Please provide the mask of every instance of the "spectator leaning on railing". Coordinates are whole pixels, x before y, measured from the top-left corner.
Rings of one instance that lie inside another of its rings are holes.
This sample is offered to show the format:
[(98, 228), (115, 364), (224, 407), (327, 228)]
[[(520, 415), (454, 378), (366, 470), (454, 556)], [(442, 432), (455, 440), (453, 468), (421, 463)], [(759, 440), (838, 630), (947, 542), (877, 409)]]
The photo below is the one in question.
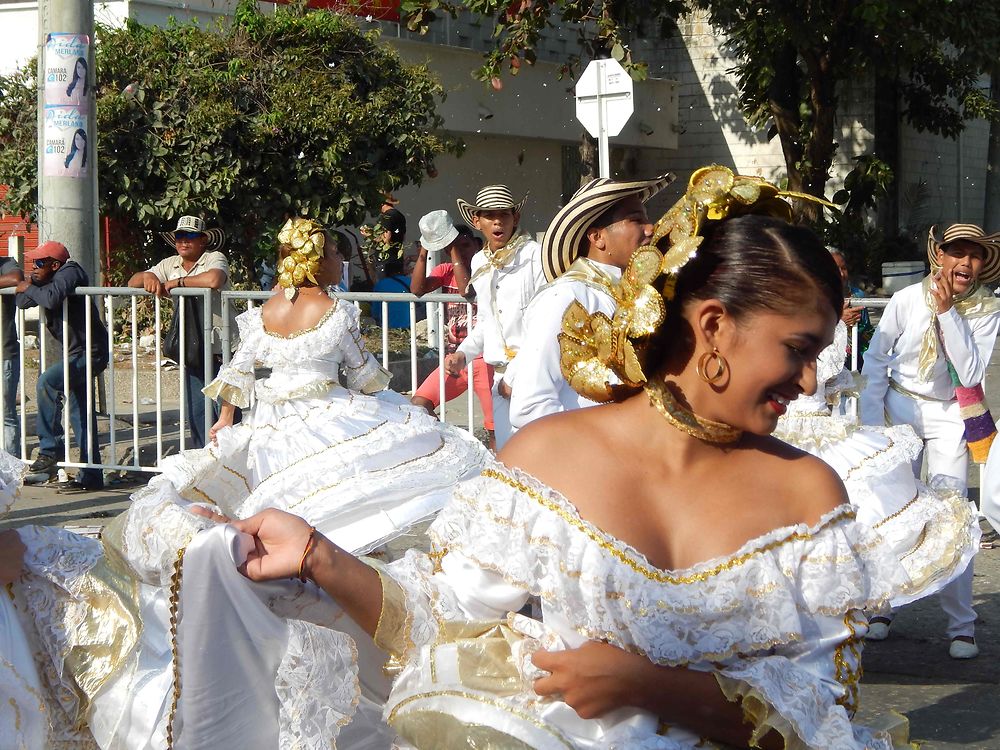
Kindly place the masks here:
[[(58, 460), (64, 450), (64, 436), (61, 412), (65, 400), (64, 385), (64, 368), (68, 368), (70, 422), (79, 447), (81, 463), (100, 463), (95, 402), (89, 420), (87, 413), (87, 395), (93, 384), (87, 377), (87, 361), (89, 356), (92, 377), (105, 371), (109, 360), (108, 335), (95, 305), (84, 296), (72, 295), (76, 288), (90, 284), (85, 270), (71, 259), (65, 245), (49, 240), (24, 256), (31, 277), (17, 285), (15, 303), (21, 309), (37, 306), (42, 307), (44, 324), (50, 335), (65, 348), (65, 359), (60, 359), (39, 375), (37, 386), (39, 455), (29, 468), (29, 474), (52, 477), (56, 473)], [(65, 483), (62, 489), (88, 491), (103, 488), (103, 471), (96, 468), (84, 468), (77, 472), (75, 480)], [(86, 309), (87, 304), (91, 305), (90, 348), (87, 352)], [(63, 301), (67, 304), (68, 341), (63, 341)]]
[[(147, 271), (134, 274), (127, 285), (134, 288), (143, 288), (152, 294), (167, 297), (173, 288), (207, 288), (213, 290), (212, 299), (213, 332), (221, 332), (222, 322), (220, 291), (230, 290), (228, 260), (220, 250), (225, 245), (225, 234), (218, 228), (206, 230), (204, 220), (194, 216), (181, 216), (174, 231), (160, 233), (165, 242), (176, 250), (176, 254), (166, 257)], [(193, 445), (186, 445), (187, 449), (205, 447), (205, 404), (202, 392), (206, 381), (202, 356), (204, 345), (200, 320), (185, 319), (186, 346), (194, 350), (185, 353), (191, 357), (185, 368), (185, 400)], [(214, 378), (222, 364), (221, 335), (212, 335), (213, 370), (208, 379)], [(213, 410), (213, 423), (218, 415), (217, 411)]]
[[(3, 421), (3, 449), (15, 456), (20, 456), (20, 423), (18, 416), (16, 400), (20, 371), (20, 351), (15, 320), (14, 295), (5, 295), (0, 300), (2, 311), (2, 325), (0, 325), (0, 351), (2, 355)], [(24, 274), (14, 258), (5, 257), (0, 259), (0, 288), (15, 287), (24, 281)]]

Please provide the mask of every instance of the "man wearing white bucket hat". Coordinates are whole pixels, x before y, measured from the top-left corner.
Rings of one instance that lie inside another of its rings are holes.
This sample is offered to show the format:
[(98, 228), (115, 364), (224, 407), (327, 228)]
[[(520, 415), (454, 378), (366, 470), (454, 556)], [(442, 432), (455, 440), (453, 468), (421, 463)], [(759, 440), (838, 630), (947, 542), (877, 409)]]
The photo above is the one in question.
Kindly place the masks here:
[[(863, 424), (910, 424), (924, 443), (928, 477), (945, 476), (962, 492), (966, 492), (969, 454), (967, 448), (978, 437), (968, 433), (970, 424), (983, 415), (975, 415), (958, 399), (982, 384), (1000, 325), (1000, 303), (981, 285), (1000, 279), (1000, 234), (986, 235), (980, 227), (969, 224), (951, 224), (940, 237), (933, 226), (928, 234), (927, 251), (932, 271), (926, 278), (895, 293), (883, 313), (865, 356), (863, 371), (867, 381), (860, 400), (860, 416)], [(941, 591), (941, 605), (948, 617), (949, 654), (956, 659), (974, 658), (979, 652), (974, 637), (975, 612), (972, 607), (973, 564)], [(873, 617), (867, 638), (878, 640), (888, 637), (890, 618)], [(919, 474), (920, 457), (913, 464)]]
[(546, 415), (592, 405), (596, 403), (579, 395), (567, 382), (561, 371), (558, 337), (567, 308), (576, 301), (590, 314), (601, 312), (612, 317), (616, 308), (612, 287), (617, 283), (635, 250), (648, 240), (654, 231), (643, 205), (675, 178), (671, 173), (641, 181), (618, 181), (607, 178), (595, 179), (580, 188), (552, 220), (542, 240), (542, 264), (548, 283), (535, 295), (526, 314), (530, 327), (523, 340), (510, 402), (510, 421), (515, 431), (532, 421)]
[[(473, 236), (469, 226), (456, 227), (447, 211), (435, 210), (420, 218), (420, 250), (411, 280), (411, 290), (417, 297), (438, 289), (451, 294), (465, 294), (471, 274), (471, 263), (481, 244)], [(411, 402), (433, 414), (442, 401), (450, 401), (466, 392), (469, 386), (467, 369), (456, 375), (446, 374), (442, 393), (440, 372), (436, 367), (412, 395)], [(464, 340), (476, 318), (476, 305), (471, 306), (473, 315), (469, 316), (467, 304), (447, 302), (445, 310), (444, 352), (448, 355), (453, 354)], [(494, 373), (480, 356), (473, 359), (473, 387), (483, 412), (484, 426), (490, 435), (491, 447), (494, 441), (494, 429), (491, 391)], [(440, 252), (450, 258), (450, 262), (441, 262), (425, 275), (428, 252)]]
[[(206, 444), (205, 419), (205, 398), (202, 393), (206, 380), (211, 380), (217, 372), (222, 360), (221, 332), (223, 323), (220, 292), (229, 290), (230, 271), (228, 261), (221, 249), (225, 244), (225, 233), (219, 228), (208, 229), (203, 218), (196, 216), (180, 216), (174, 231), (160, 232), (161, 237), (175, 252), (146, 271), (136, 272), (127, 284), (165, 298), (173, 288), (211, 288), (213, 370), (206, 376), (201, 363), (203, 342), (199, 319), (188, 318), (186, 322), (186, 360), (184, 374), (187, 421), (191, 434), (191, 442), (186, 444), (185, 448), (201, 448)], [(230, 330), (236, 332), (235, 319), (230, 314)], [(179, 297), (175, 302), (175, 319), (177, 306), (183, 304)], [(198, 310), (197, 306), (188, 305), (190, 312)]]
[(446, 357), (446, 368), (451, 375), (458, 375), (472, 359), (481, 354), (486, 363), (493, 366), (495, 374), (492, 396), (496, 449), (501, 449), (511, 434), (509, 411), (510, 386), (505, 380), (506, 373), (520, 348), (525, 331), (524, 312), (535, 292), (544, 282), (540, 254), (540, 246), (527, 235), (517, 233), (521, 211), (525, 198), (516, 203), (509, 188), (504, 185), (489, 185), (480, 190), (474, 204), (458, 198), (457, 204), (461, 217), (483, 234), (486, 242), (482, 252), (473, 257), (470, 284), (475, 289), (478, 303), (478, 316), (472, 331), (453, 354)]

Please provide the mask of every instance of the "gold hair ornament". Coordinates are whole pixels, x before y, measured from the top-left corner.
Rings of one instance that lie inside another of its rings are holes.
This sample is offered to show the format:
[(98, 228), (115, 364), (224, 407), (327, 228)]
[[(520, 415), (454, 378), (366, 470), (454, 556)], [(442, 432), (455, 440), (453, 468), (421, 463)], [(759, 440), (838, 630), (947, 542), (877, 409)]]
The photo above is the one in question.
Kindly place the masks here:
[(292, 247), (293, 251), (281, 261), (278, 270), (278, 284), (283, 287), (286, 298), (291, 301), (297, 295), (297, 288), (305, 284), (307, 280), (313, 284), (319, 285), (316, 277), (324, 251), (325, 239), (322, 226), (311, 219), (294, 218), (287, 221), (277, 235), (279, 243)]
[[(678, 272), (695, 256), (708, 223), (748, 214), (769, 215), (790, 222), (792, 214), (787, 198), (797, 198), (828, 206), (833, 204), (807, 194), (783, 190), (761, 178), (736, 175), (727, 167), (715, 165), (698, 169), (690, 179), (686, 192), (656, 224), (648, 244), (636, 250), (613, 293), (617, 306), (612, 318), (600, 312), (590, 314), (577, 302), (572, 303), (564, 315), (559, 339), (561, 372), (569, 384), (582, 396), (596, 402), (619, 400), (634, 393), (649, 381), (642, 364), (649, 337), (662, 325), (666, 313), (665, 301), (673, 300)], [(665, 277), (659, 290), (652, 285), (661, 276)]]

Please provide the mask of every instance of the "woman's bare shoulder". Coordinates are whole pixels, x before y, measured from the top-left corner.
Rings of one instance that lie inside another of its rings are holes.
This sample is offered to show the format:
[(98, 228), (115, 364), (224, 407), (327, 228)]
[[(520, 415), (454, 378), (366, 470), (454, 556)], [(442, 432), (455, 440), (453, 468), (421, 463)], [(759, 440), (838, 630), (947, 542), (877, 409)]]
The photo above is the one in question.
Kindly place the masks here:
[(264, 326), (268, 331), (280, 335), (286, 335), (314, 327), (322, 321), (325, 315), (338, 304), (338, 300), (324, 295), (300, 295), (292, 303), (281, 295), (274, 295), (262, 305), (262, 315)]
[(819, 520), (824, 514), (849, 501), (843, 482), (834, 469), (819, 458), (770, 436), (756, 438), (757, 447), (761, 454), (760, 474), (765, 484), (773, 487), (774, 496), (782, 498), (798, 522), (812, 524)]
[(583, 462), (599, 460), (600, 435), (604, 433), (608, 406), (581, 409), (550, 415), (534, 421), (518, 431), (499, 453), (498, 458), (506, 465), (523, 470), (546, 484), (557, 484), (561, 476), (578, 470)]

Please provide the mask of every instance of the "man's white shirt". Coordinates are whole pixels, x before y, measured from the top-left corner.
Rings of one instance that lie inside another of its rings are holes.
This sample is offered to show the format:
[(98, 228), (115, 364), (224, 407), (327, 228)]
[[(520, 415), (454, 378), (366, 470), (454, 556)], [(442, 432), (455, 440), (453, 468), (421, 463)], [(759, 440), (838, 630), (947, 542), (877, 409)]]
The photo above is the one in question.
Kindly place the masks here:
[[(925, 382), (918, 378), (920, 346), (924, 333), (931, 324), (931, 311), (925, 303), (922, 283), (916, 283), (894, 294), (885, 309), (864, 358), (863, 373), (867, 381), (860, 400), (860, 417), (863, 424), (884, 424), (884, 401), (890, 378), (910, 392), (936, 401), (949, 401), (955, 398), (955, 388), (947, 369), (947, 363), (940, 349), (930, 378)], [(943, 347), (962, 384), (968, 388), (983, 382), (1000, 325), (1000, 315), (994, 314), (967, 320), (953, 307), (947, 311), (937, 315)]]
[[(518, 251), (514, 257), (504, 268), (485, 274), (473, 282), (477, 305), (477, 320), (472, 330), (457, 350), (465, 355), (467, 363), (481, 353), (486, 363), (496, 366), (504, 366), (510, 362), (508, 351), (519, 352), (525, 333), (525, 312), (537, 289), (544, 285), (544, 273), (542, 268), (539, 242), (529, 240)], [(471, 260), (471, 273), (473, 277), (486, 263), (485, 255), (480, 251)]]
[[(560, 366), (560, 348), (558, 340), (564, 314), (573, 301), (577, 301), (590, 313), (602, 312), (610, 318), (614, 315), (617, 305), (611, 294), (590, 283), (570, 278), (560, 278), (544, 287), (535, 296), (526, 312), (525, 319), (528, 323), (528, 329), (517, 357), (516, 378), (510, 379), (512, 388), (510, 411), (510, 421), (513, 428), (518, 429), (539, 418), (554, 413), (595, 405), (592, 401), (576, 393), (564, 378)], [(589, 262), (616, 283), (620, 280), (622, 272), (618, 267), (591, 261)]]

